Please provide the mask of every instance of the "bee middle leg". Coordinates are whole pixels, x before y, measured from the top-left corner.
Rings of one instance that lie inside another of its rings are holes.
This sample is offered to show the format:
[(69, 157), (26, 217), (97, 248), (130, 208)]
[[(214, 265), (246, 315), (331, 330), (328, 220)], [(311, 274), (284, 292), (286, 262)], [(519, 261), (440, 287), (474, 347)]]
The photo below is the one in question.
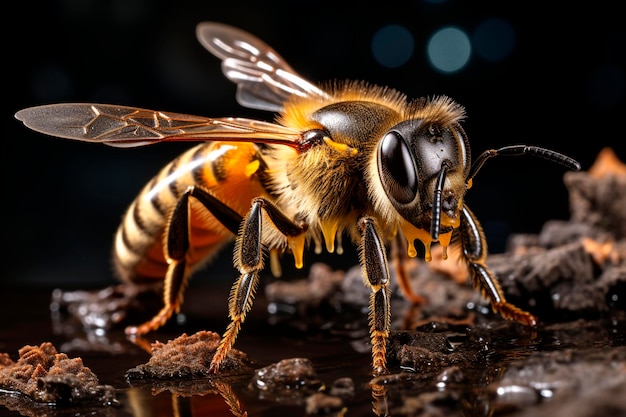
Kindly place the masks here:
[(265, 211), (275, 228), (288, 238), (303, 236), (308, 227), (304, 224), (298, 225), (282, 213), (279, 208), (264, 198), (260, 197), (253, 200), (251, 209), (246, 216), (241, 227), (236, 243), (234, 260), (236, 268), (240, 271), (240, 276), (231, 289), (228, 308), (231, 321), (223, 335), (209, 368), (210, 372), (217, 373), (222, 363), (233, 346), (240, 329), (252, 305), (258, 281), (258, 274), (263, 268), (262, 218)]
[(517, 307), (506, 300), (498, 280), (488, 268), (486, 264), (487, 249), (486, 240), (483, 230), (473, 213), (465, 206), (464, 206), (461, 212), (461, 218), (460, 231), (463, 250), (463, 255), (468, 265), (469, 271), (473, 286), (481, 291), (482, 295), (488, 298), (494, 311), (500, 314), (503, 318), (517, 321), (532, 327), (536, 326), (538, 321), (535, 316)]
[(374, 373), (378, 375), (386, 373), (386, 351), (391, 323), (389, 282), (390, 278), (389, 269), (385, 249), (380, 238), (380, 234), (375, 225), (375, 221), (368, 217), (362, 217), (358, 224), (361, 231), (360, 258), (365, 283), (371, 288), (372, 292), (370, 296), (370, 315), (369, 319)]
[(232, 209), (202, 188), (190, 186), (181, 196), (171, 214), (166, 228), (167, 232), (164, 251), (169, 264), (164, 283), (163, 298), (164, 306), (152, 319), (138, 326), (130, 326), (125, 329), (126, 333), (130, 335), (142, 335), (157, 329), (165, 324), (174, 313), (178, 312), (183, 301), (184, 291), (187, 285), (189, 277), (187, 258), (190, 247), (190, 199), (193, 198), (199, 201), (223, 225), (234, 234), (237, 234), (242, 217)]

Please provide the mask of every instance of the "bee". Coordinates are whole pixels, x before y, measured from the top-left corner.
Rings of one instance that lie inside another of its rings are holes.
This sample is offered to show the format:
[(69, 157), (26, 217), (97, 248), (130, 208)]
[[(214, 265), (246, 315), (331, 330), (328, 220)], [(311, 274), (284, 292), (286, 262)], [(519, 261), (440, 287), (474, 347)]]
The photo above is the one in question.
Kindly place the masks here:
[[(462, 126), (465, 109), (446, 95), (412, 100), (396, 90), (359, 81), (334, 82), (320, 87), (302, 78), (273, 48), (247, 32), (221, 23), (204, 22), (197, 25), (197, 37), (204, 47), (220, 59), (224, 75), (237, 85), (237, 101), (245, 107), (278, 113), (273, 122), (234, 117), (212, 118), (107, 104), (77, 103), (43, 105), (17, 111), (16, 118), (35, 131), (67, 139), (101, 143), (116, 147), (134, 147), (169, 141), (201, 142), (166, 165), (142, 190), (129, 207), (116, 234), (113, 253), (115, 271), (124, 282), (163, 281), (163, 308), (148, 322), (125, 329), (129, 335), (141, 335), (158, 329), (179, 311), (189, 278), (227, 243), (235, 239), (234, 264), (240, 275), (231, 288), (228, 309), (230, 320), (209, 369), (216, 373), (233, 345), (252, 304), (265, 261), (269, 258), (272, 271), (280, 275), (278, 255), (292, 253), (297, 268), (302, 268), (305, 248), (313, 246), (315, 251), (342, 252), (342, 237), (348, 236), (358, 248), (364, 283), (371, 289), (369, 321), (374, 374), (386, 373), (386, 350), (390, 327), (390, 265), (387, 248), (395, 244), (405, 249), (399, 260), (417, 256), (416, 242), (421, 242), (425, 260), (430, 261), (433, 242), (442, 246), (444, 260), (451, 243), (461, 247), (460, 256), (468, 268), (472, 284), (501, 316), (535, 327), (538, 318), (508, 302), (496, 278), (486, 265), (487, 243), (480, 223), (463, 200), (477, 173), (489, 158), (504, 155), (535, 155), (578, 171), (580, 163), (560, 153), (536, 146), (515, 145), (484, 151), (472, 164), (469, 140)], [(419, 302), (421, 298), (412, 292), (401, 263), (397, 276), (406, 297)]]

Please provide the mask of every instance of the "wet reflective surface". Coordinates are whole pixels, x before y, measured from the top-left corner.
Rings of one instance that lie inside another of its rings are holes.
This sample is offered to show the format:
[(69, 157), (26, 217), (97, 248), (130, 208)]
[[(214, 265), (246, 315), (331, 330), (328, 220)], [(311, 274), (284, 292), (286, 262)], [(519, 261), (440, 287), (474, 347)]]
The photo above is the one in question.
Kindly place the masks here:
[[(49, 309), (51, 290), (14, 290), (1, 307), (3, 325), (0, 331), (0, 351), (9, 353), (15, 361), (20, 347), (49, 341), (70, 357), (78, 357), (98, 376), (100, 383), (115, 386), (119, 405), (72, 408), (35, 405), (15, 396), (4, 394), (1, 398), (0, 415), (51, 416), (230, 416), (325, 415), (366, 416), (385, 415), (410, 416), (417, 415), (474, 416), (507, 415), (605, 415), (584, 413), (585, 407), (612, 410), (619, 415), (626, 413), (626, 320), (623, 311), (587, 320), (579, 319), (561, 323), (543, 324), (535, 330), (478, 312), (470, 312), (469, 317), (475, 317), (475, 324), (470, 325), (464, 320), (434, 320), (422, 323), (413, 331), (394, 333), (390, 346), (390, 375), (373, 378), (371, 372), (366, 317), (357, 311), (338, 312), (322, 308), (302, 316), (280, 317), (269, 313), (265, 296), (260, 293), (235, 347), (246, 353), (259, 370), (286, 359), (303, 358), (311, 362), (297, 386), (278, 384), (271, 388), (251, 373), (222, 378), (177, 378), (155, 381), (126, 379), (127, 371), (148, 361), (150, 357), (141, 347), (127, 340), (121, 327), (102, 334), (86, 333), (70, 320), (53, 322)], [(148, 337), (148, 342), (158, 340), (164, 343), (184, 333), (193, 334), (205, 328), (221, 332), (225, 326), (227, 288), (200, 288), (189, 290), (184, 310), (187, 320), (182, 324), (173, 323)], [(393, 314), (411, 314), (410, 308), (397, 301)]]

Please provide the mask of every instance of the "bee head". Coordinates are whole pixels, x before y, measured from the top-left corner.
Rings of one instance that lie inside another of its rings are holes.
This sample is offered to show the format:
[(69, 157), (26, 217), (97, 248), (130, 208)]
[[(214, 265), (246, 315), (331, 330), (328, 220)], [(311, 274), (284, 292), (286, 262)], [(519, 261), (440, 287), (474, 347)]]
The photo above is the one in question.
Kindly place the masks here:
[(457, 227), (459, 219), (459, 214), (466, 188), (465, 179), (469, 171), (470, 155), (466, 134), (457, 122), (448, 123), (424, 118), (417, 118), (404, 121), (394, 126), (386, 132), (378, 144), (376, 155), (379, 179), (385, 194), (396, 211), (408, 222), (419, 229), (428, 230), (433, 241), (438, 239), (440, 228)]

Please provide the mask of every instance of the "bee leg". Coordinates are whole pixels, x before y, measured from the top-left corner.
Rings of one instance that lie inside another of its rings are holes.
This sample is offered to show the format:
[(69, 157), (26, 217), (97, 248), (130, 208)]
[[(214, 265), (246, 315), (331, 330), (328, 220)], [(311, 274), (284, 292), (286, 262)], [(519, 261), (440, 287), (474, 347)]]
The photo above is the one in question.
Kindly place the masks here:
[(460, 232), (463, 250), (463, 255), (468, 265), (469, 271), (473, 286), (481, 291), (482, 295), (489, 299), (494, 312), (499, 313), (503, 318), (517, 321), (530, 326), (536, 326), (538, 321), (535, 316), (525, 311), (506, 301), (504, 294), (498, 281), (494, 274), (489, 270), (486, 264), (487, 250), (486, 239), (482, 227), (472, 212), (465, 205), (461, 212)]
[(390, 314), (389, 268), (384, 247), (373, 219), (368, 217), (362, 217), (359, 221), (358, 225), (361, 232), (360, 257), (365, 283), (371, 288), (372, 292), (370, 296), (370, 311), (369, 320), (374, 374), (378, 375), (386, 373), (386, 351), (391, 319)]
[(229, 316), (231, 321), (222, 338), (211, 362), (209, 372), (218, 373), (221, 364), (231, 349), (248, 312), (251, 309), (258, 281), (258, 274), (263, 268), (262, 219), (262, 212), (265, 211), (275, 227), (283, 234), (288, 237), (302, 235), (307, 226), (297, 225), (280, 212), (278, 208), (264, 198), (257, 198), (252, 201), (252, 207), (245, 218), (236, 241), (234, 262), (241, 275), (232, 287), (229, 299)]
[(126, 334), (137, 335), (142, 335), (157, 329), (165, 324), (174, 313), (178, 312), (183, 301), (183, 297), (189, 276), (186, 258), (190, 247), (189, 227), (190, 198), (194, 198), (201, 202), (209, 211), (219, 221), (228, 229), (236, 234), (241, 220), (240, 215), (203, 189), (191, 186), (180, 197), (171, 215), (166, 228), (167, 232), (164, 251), (169, 265), (164, 281), (164, 291), (163, 295), (164, 307), (149, 321), (139, 326), (129, 326), (126, 330)]

